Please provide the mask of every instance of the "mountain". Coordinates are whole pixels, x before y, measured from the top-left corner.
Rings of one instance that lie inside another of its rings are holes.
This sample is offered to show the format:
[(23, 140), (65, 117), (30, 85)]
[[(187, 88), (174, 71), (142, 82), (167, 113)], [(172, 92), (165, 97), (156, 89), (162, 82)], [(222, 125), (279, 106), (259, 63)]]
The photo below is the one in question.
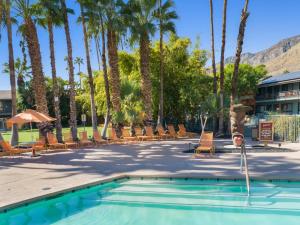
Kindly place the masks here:
[[(281, 40), (281, 41), (267, 49), (260, 51), (256, 53), (246, 53), (242, 54), (241, 59), (241, 63), (247, 63), (253, 65), (258, 65), (262, 64), (266, 65), (269, 74), (273, 75), (280, 74), (286, 71), (292, 72), (300, 70), (300, 35), (296, 36)], [(234, 63), (235, 57), (229, 57), (225, 59), (225, 64)]]

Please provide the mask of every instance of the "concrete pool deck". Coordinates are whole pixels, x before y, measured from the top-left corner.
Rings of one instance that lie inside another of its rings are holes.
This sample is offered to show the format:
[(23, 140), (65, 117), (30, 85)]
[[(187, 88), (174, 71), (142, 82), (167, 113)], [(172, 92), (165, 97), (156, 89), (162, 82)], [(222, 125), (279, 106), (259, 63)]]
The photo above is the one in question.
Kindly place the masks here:
[[(33, 158), (26, 156), (6, 157), (0, 158), (0, 210), (18, 203), (23, 202), (43, 196), (61, 192), (66, 189), (70, 190), (77, 186), (93, 183), (108, 179), (127, 175), (132, 176), (166, 176), (179, 177), (244, 178), (244, 175), (240, 173), (239, 169), (240, 163), (240, 155), (236, 153), (217, 154), (213, 156), (205, 155), (196, 159), (192, 158), (192, 154), (181, 153), (189, 148), (189, 143), (195, 143), (198, 139), (186, 139), (173, 141), (147, 142), (138, 144), (120, 145), (106, 145), (96, 148), (91, 148), (68, 151), (46, 153), (39, 157)], [(295, 144), (292, 148), (295, 152), (248, 153), (249, 169), (251, 178), (262, 179), (269, 179), (300, 180), (300, 151), (297, 151), (299, 144)]]

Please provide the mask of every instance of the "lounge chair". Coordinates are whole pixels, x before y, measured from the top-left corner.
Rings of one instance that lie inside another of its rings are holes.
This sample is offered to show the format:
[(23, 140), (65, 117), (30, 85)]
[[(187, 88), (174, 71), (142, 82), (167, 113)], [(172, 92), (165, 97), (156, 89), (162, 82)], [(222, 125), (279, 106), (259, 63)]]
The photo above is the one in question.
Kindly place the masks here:
[(128, 142), (132, 141), (134, 141), (132, 142), (137, 141), (137, 137), (133, 136), (131, 136), (129, 130), (124, 128), (122, 128), (122, 137), (124, 141), (128, 143)]
[(211, 154), (214, 154), (215, 150), (215, 147), (213, 143), (213, 132), (203, 132), (199, 141), (199, 145), (195, 150), (195, 154), (199, 154), (203, 151), (207, 151)]
[(3, 140), (2, 141), (1, 139), (0, 144), (3, 150), (3, 153), (11, 156), (12, 155), (16, 155), (24, 153), (31, 152), (34, 154), (34, 149), (32, 148), (25, 148), (13, 147), (7, 142)]
[(158, 125), (157, 128), (158, 133), (160, 138), (162, 139), (166, 139), (165, 140), (171, 137), (171, 135), (166, 133), (163, 127), (161, 126), (163, 125)]
[(151, 126), (146, 126), (145, 128), (146, 132), (146, 136), (147, 138), (145, 139), (150, 140), (159, 140), (160, 138), (160, 136), (158, 135), (154, 135), (153, 130)]
[(70, 132), (66, 133), (63, 134), (64, 138), (64, 142), (67, 148), (78, 148), (79, 146), (78, 142), (74, 141), (72, 135), (72, 133)]
[(109, 134), (109, 142), (111, 143), (118, 144), (123, 142), (123, 140), (118, 137), (116, 132), (115, 128), (111, 128), (111, 132)]
[(135, 134), (138, 140), (138, 141), (142, 141), (147, 140), (147, 136), (145, 135), (143, 135), (143, 133), (142, 128), (138, 127), (135, 127), (134, 130), (135, 130)]
[(108, 140), (104, 140), (101, 136), (98, 130), (94, 130), (93, 133), (93, 137), (94, 141), (97, 145), (102, 144), (107, 144), (108, 142)]
[(84, 131), (80, 132), (80, 145), (85, 146), (89, 146), (93, 145), (93, 142), (89, 140), (87, 135), (87, 131)]
[(177, 138), (177, 134), (173, 125), (168, 125), (168, 130), (171, 137), (176, 139)]
[(56, 136), (52, 133), (47, 133), (48, 142), (50, 150), (51, 149), (66, 149), (66, 144), (62, 143), (59, 143), (57, 140)]
[(181, 137), (187, 137), (192, 138), (196, 136), (196, 133), (188, 132), (187, 132), (185, 127), (184, 124), (179, 124), (178, 127), (179, 127), (178, 136)]

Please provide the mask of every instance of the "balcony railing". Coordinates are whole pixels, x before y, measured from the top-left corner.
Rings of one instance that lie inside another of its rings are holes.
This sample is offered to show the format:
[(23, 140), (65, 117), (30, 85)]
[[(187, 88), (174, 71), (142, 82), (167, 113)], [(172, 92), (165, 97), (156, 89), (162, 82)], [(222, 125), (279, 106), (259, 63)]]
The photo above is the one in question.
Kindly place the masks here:
[(267, 93), (263, 95), (257, 95), (256, 98), (258, 100), (270, 100), (283, 99), (296, 98), (300, 98), (300, 90), (292, 90), (290, 91), (284, 91), (272, 94)]

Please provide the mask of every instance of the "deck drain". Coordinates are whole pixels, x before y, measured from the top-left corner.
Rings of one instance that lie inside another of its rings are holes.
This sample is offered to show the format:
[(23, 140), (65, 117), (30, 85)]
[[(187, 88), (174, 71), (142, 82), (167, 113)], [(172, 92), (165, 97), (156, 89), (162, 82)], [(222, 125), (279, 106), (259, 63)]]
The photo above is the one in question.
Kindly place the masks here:
[(50, 190), (52, 188), (48, 187), (44, 187), (46, 188), (42, 188), (42, 190)]

